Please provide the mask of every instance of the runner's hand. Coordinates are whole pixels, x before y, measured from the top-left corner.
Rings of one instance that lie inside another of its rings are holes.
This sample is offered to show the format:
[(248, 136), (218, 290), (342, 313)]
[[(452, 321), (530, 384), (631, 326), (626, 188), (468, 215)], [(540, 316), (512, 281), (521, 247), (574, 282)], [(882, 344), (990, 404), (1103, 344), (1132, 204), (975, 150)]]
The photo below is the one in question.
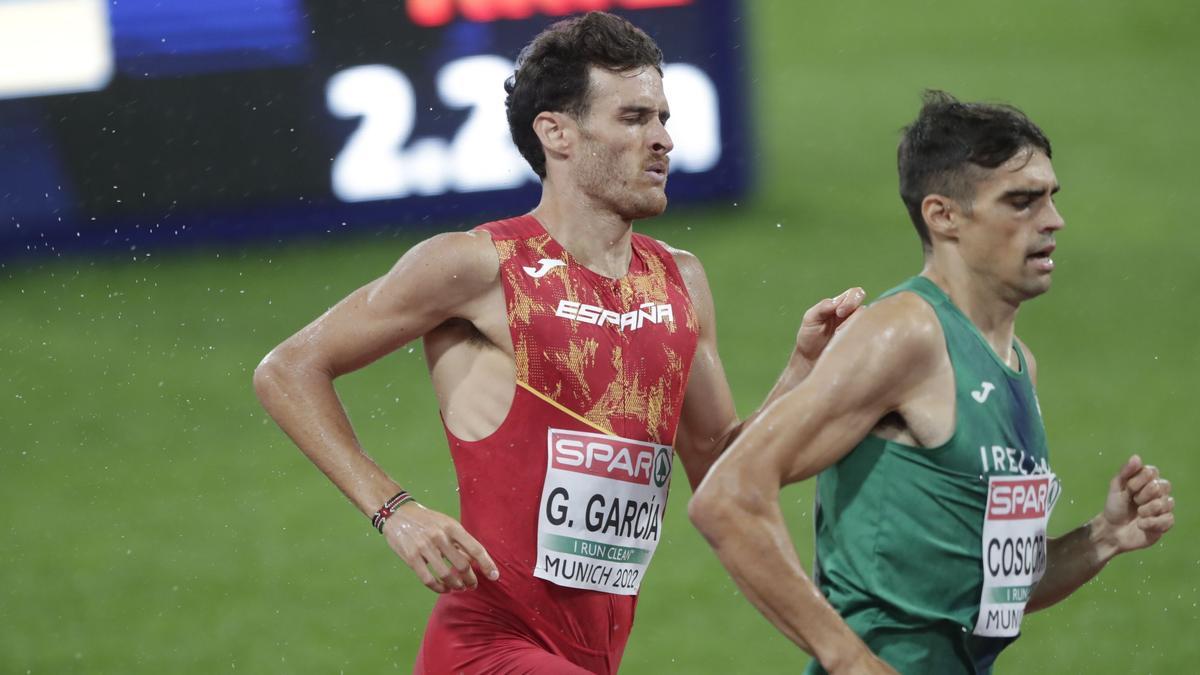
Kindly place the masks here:
[(1157, 467), (1145, 464), (1138, 455), (1133, 455), (1112, 480), (1102, 517), (1106, 525), (1111, 529), (1118, 552), (1125, 552), (1145, 548), (1152, 545), (1174, 525), (1174, 498), (1170, 496), (1171, 488), (1170, 482), (1160, 477)]
[(499, 579), (499, 570), (481, 544), (464, 529), (458, 521), (444, 514), (427, 508), (415, 502), (410, 502), (399, 507), (385, 523), (383, 532), (389, 545), (417, 575), (426, 586), (437, 593), (477, 588), (478, 582), (472, 563), (491, 580)]
[(862, 304), (865, 298), (865, 293), (861, 287), (852, 287), (836, 297), (823, 300), (805, 311), (796, 341), (796, 351), (811, 363), (815, 362), (838, 329), (847, 321)]

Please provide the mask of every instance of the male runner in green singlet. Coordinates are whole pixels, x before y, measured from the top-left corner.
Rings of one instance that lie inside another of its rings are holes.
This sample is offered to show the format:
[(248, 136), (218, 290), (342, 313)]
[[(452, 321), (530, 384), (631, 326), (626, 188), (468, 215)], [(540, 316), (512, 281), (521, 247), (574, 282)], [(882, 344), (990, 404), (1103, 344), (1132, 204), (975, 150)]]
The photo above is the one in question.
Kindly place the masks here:
[[(688, 507), (690, 514), (746, 596), (782, 632), (816, 658), (809, 672), (858, 673), (989, 673), (999, 651), (1018, 636), (1022, 614), (1055, 604), (1098, 573), (1114, 555), (1153, 545), (1174, 524), (1170, 484), (1135, 455), (1115, 474), (1102, 513), (1062, 537), (1047, 539), (1045, 526), (1058, 493), (1035, 392), (1036, 362), (1013, 332), (1018, 306), (1050, 289), (1055, 233), (1065, 225), (1051, 197), (1058, 190), (1048, 138), (1024, 114), (1010, 106), (962, 103), (941, 92), (929, 92), (917, 120), (906, 129), (898, 151), (900, 191), (925, 248), (925, 268), (858, 315), (831, 343), (805, 382), (778, 400), (751, 425), (709, 473)], [(818, 475), (816, 584), (805, 575), (789, 537), (777, 498), (781, 486)]]

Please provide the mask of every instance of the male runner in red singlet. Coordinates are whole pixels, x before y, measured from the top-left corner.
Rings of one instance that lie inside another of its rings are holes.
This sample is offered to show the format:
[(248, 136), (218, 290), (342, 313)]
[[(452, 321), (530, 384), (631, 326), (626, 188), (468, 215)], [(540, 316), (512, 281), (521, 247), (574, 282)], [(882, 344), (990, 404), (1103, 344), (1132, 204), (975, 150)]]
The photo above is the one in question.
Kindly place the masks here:
[[(675, 452), (694, 487), (741, 427), (717, 352), (712, 297), (697, 258), (632, 231), (632, 221), (661, 214), (672, 142), (664, 126), (670, 113), (661, 82), (661, 52), (650, 38), (623, 19), (595, 12), (558, 23), (537, 37), (521, 54), (516, 74), (507, 83), (509, 124), (518, 147), (544, 182), (541, 203), (527, 215), (433, 237), (409, 250), (389, 273), (353, 293), (269, 354), (255, 372), (255, 386), (264, 406), (301, 449), (382, 531), (390, 546), (439, 597), (415, 666), (416, 673), (616, 673), (631, 627), (638, 589), (661, 535), (662, 519)], [(417, 338), (422, 339), (459, 479), (461, 522), (413, 502), (363, 451), (333, 390), (333, 378), (369, 363)], [(811, 307), (802, 321), (795, 352), (768, 401), (802, 380), (834, 331), (862, 300), (860, 288)]]

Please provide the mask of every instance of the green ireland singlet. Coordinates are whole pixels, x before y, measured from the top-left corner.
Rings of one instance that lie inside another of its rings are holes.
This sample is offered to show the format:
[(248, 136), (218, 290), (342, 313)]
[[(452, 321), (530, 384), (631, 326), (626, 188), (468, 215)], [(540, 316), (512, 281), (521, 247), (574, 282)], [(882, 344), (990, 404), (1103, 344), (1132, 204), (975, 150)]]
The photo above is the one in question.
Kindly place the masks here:
[[(1044, 428), (1022, 349), (1014, 342), (1021, 370), (1013, 371), (996, 354), (976, 328), (937, 285), (923, 277), (914, 277), (883, 295), (914, 292), (933, 307), (941, 325), (955, 380), (955, 427), (951, 438), (940, 447), (919, 448), (869, 435), (844, 458), (818, 475), (816, 529), (816, 576), (819, 587), (839, 613), (875, 653), (903, 674), (988, 674), (998, 652), (1017, 637), (1027, 597), (1046, 569), (1046, 521), (1060, 489), (1049, 467)], [(807, 672), (824, 673), (815, 660)]]

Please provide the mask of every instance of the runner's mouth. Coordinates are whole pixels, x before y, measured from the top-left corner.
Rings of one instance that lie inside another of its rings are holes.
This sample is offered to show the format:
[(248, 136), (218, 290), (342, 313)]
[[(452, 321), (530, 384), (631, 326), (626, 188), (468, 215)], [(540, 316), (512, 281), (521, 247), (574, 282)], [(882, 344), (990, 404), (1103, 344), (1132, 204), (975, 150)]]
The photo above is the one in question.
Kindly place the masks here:
[(1027, 259), (1049, 259), (1051, 255), (1056, 249), (1056, 244), (1051, 243), (1027, 255)]
[(1026, 262), (1031, 265), (1040, 272), (1048, 273), (1053, 271), (1055, 264), (1051, 256), (1056, 247), (1053, 242), (1043, 247), (1026, 256)]

